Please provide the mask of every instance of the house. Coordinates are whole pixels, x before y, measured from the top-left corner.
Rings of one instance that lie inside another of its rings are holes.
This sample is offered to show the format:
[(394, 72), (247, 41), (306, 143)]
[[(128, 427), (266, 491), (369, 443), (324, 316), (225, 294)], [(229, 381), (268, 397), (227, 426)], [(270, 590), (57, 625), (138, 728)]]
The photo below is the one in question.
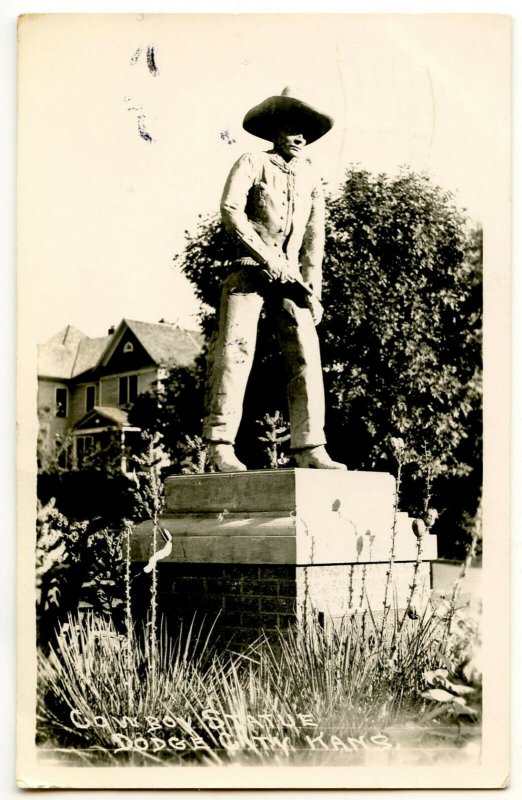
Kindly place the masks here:
[(39, 437), (38, 447), (40, 467), (55, 459), (63, 467), (81, 467), (87, 457), (98, 446), (104, 446), (110, 438), (119, 437), (122, 455), (122, 467), (125, 471), (125, 451), (140, 430), (129, 424), (127, 410), (139, 395), (161, 384), (171, 367), (191, 365), (202, 349), (202, 335), (197, 332), (184, 330), (177, 325), (164, 322), (150, 323), (123, 319), (117, 328), (111, 328), (106, 336), (91, 338), (69, 325), (38, 348), (38, 397)]

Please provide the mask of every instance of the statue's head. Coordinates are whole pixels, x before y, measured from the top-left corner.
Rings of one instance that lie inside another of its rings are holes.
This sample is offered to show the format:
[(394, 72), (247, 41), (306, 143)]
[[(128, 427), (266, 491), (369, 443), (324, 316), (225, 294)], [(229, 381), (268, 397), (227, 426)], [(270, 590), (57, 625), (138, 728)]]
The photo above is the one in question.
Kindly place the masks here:
[(274, 148), (287, 162), (292, 158), (299, 157), (307, 143), (306, 139), (303, 133), (298, 130), (299, 125), (292, 125), (289, 123), (276, 132), (274, 138)]
[[(249, 133), (274, 143), (277, 149), (284, 147), (289, 150), (290, 144), (287, 137), (298, 137), (292, 146), (301, 148), (315, 141), (327, 133), (333, 125), (333, 119), (310, 104), (293, 96), (290, 89), (286, 87), (280, 95), (270, 97), (251, 109), (246, 115), (243, 122), (243, 126)], [(287, 141), (283, 145), (283, 138)]]

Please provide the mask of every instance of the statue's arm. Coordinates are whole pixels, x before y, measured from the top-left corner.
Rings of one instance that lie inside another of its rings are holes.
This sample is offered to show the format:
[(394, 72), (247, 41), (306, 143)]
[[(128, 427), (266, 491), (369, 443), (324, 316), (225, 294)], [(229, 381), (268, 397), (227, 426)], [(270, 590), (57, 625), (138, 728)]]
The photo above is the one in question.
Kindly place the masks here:
[(300, 253), (300, 262), (303, 279), (311, 286), (314, 296), (319, 299), (321, 298), (322, 284), (322, 263), (324, 255), (325, 237), (325, 207), (324, 192), (319, 181), (312, 193), (312, 205), (310, 215), (306, 226)]
[(273, 255), (269, 247), (264, 243), (247, 216), (245, 211), (249, 192), (255, 182), (257, 171), (254, 160), (250, 154), (245, 154), (235, 163), (227, 179), (221, 201), (221, 214), (226, 229), (237, 236), (248, 252), (259, 264), (266, 265)]

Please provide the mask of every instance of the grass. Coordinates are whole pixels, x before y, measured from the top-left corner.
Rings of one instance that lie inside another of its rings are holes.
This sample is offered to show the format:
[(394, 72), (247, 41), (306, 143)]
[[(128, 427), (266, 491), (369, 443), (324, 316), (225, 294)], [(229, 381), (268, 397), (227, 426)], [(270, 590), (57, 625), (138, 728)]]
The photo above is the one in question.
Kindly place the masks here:
[[(246, 764), (359, 763), (380, 757), (397, 746), (397, 732), (415, 724), (419, 739), (428, 737), (431, 743), (465, 742), (476, 735), (477, 712), (470, 703), (479, 690), (463, 678), (462, 669), (469, 661), (473, 636), (467, 627), (465, 643), (459, 626), (445, 638), (447, 619), (430, 607), (417, 619), (403, 622), (399, 614), (392, 613), (391, 628), (381, 639), (378, 621), (364, 626), (354, 616), (337, 626), (311, 623), (305, 628), (289, 627), (272, 643), (262, 638), (243, 654), (221, 653), (193, 625), (173, 641), (162, 630), (152, 661), (147, 636), (134, 636), (131, 658), (125, 636), (118, 634), (110, 621), (90, 615), (82, 619), (71, 618), (47, 655), (39, 655), (38, 712), (39, 745), (47, 749), (66, 748), (68, 753), (106, 763), (161, 764), (224, 764), (238, 761)], [(444, 702), (439, 702), (437, 688), (445, 684)], [(440, 650), (446, 640), (446, 653)]]

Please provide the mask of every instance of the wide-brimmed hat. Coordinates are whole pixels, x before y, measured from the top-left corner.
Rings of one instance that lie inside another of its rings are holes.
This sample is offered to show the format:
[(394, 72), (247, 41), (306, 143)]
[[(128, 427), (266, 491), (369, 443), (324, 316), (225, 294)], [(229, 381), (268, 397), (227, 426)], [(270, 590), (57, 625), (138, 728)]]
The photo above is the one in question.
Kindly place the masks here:
[(330, 130), (334, 122), (333, 118), (313, 106), (309, 103), (294, 96), (290, 88), (286, 86), (280, 95), (272, 96), (248, 111), (243, 122), (244, 129), (255, 136), (274, 142), (278, 132), (290, 124), (293, 128), (295, 125), (304, 136), (308, 144), (317, 140)]

